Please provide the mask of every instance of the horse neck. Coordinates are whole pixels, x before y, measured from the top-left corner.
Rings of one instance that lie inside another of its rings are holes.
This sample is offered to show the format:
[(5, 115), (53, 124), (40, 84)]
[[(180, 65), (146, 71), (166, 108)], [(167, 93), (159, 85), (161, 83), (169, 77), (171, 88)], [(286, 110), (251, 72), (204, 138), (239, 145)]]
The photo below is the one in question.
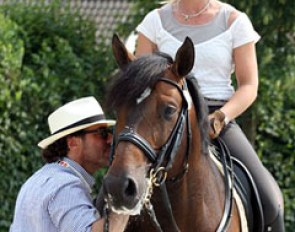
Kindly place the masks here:
[[(199, 228), (203, 227), (208, 229), (207, 226), (202, 224), (208, 221), (208, 214), (211, 214), (210, 210), (215, 210), (214, 215), (219, 215), (214, 219), (213, 217), (211, 221), (216, 221), (216, 225), (221, 216), (224, 203), (224, 193), (223, 195), (224, 182), (220, 173), (208, 154), (203, 154), (201, 149), (202, 145), (201, 136), (198, 124), (196, 122), (192, 122), (192, 141), (190, 150), (188, 164), (189, 162), (189, 168), (187, 173), (179, 183), (168, 186), (168, 190), (173, 210), (177, 214), (173, 217), (184, 217), (180, 215), (185, 215), (198, 221), (197, 223)], [(195, 222), (190, 225), (196, 225)], [(192, 214), (196, 216), (191, 217)]]
[[(203, 153), (202, 144), (203, 143), (202, 139), (200, 126), (197, 120), (196, 113), (194, 106), (193, 105), (189, 112), (190, 123), (191, 131), (191, 140), (189, 143), (187, 140), (187, 133), (188, 127), (185, 128), (184, 135), (175, 160), (173, 164), (173, 170), (170, 171), (170, 177), (173, 176), (179, 175), (183, 169), (183, 166), (187, 161), (189, 166), (187, 173), (180, 182), (190, 184), (192, 182), (198, 186), (198, 191), (192, 189), (192, 193), (196, 192), (200, 193), (202, 190), (206, 192), (208, 188), (211, 188), (211, 185), (203, 184), (205, 180), (211, 183), (217, 182), (221, 180), (221, 176), (217, 168), (213, 162), (210, 157), (209, 152), (204, 151), (206, 154)], [(180, 189), (175, 187), (174, 191), (178, 191)], [(188, 157), (188, 160), (185, 158)], [(189, 152), (189, 154), (185, 153)]]

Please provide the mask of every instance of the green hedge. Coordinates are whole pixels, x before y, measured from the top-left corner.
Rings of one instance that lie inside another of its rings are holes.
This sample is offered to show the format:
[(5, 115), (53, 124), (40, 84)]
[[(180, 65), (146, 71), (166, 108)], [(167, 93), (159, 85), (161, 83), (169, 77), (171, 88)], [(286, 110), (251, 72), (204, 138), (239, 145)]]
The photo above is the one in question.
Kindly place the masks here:
[[(294, 230), (295, 222), (295, 173), (294, 169), (295, 161), (295, 82), (291, 83), (290, 81), (285, 83), (282, 79), (278, 79), (270, 78), (271, 74), (267, 78), (265, 77), (260, 80), (260, 93), (259, 100), (255, 106), (255, 111), (257, 128), (256, 145), (258, 154), (268, 169), (274, 176), (278, 183), (283, 193), (285, 206), (285, 214), (286, 230), (290, 232)], [(274, 67), (272, 75), (276, 75), (275, 69)], [(280, 68), (276, 67), (279, 73)], [(278, 77), (281, 74), (277, 73)], [(289, 87), (287, 83), (291, 84)]]
[(0, 125), (0, 159), (1, 177), (0, 200), (1, 204), (0, 215), (0, 231), (7, 231), (12, 219), (16, 196), (23, 182), (38, 168), (43, 164), (39, 150), (36, 145), (40, 140), (48, 136), (47, 115), (57, 107), (66, 102), (80, 97), (92, 95), (103, 102), (105, 79), (115, 67), (110, 54), (110, 49), (105, 49), (104, 45), (97, 45), (95, 38), (95, 24), (89, 20), (84, 19), (76, 12), (70, 12), (66, 7), (61, 11), (58, 1), (48, 5), (44, 4), (31, 6), (20, 4), (4, 5), (0, 7)]

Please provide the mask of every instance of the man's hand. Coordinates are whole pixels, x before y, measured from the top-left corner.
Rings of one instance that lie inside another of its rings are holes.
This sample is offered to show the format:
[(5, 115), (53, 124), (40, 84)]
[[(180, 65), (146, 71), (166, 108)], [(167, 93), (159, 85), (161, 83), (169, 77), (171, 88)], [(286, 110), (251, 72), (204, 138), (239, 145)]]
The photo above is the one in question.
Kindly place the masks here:
[(210, 123), (209, 134), (210, 138), (213, 139), (217, 138), (224, 127), (225, 125), (225, 115), (222, 111), (218, 110), (217, 110), (210, 114), (209, 117), (209, 125)]
[[(109, 214), (108, 223), (108, 231), (111, 232), (123, 232), (128, 223), (129, 215), (117, 214), (116, 214), (112, 212)], [(92, 232), (103, 232), (106, 221), (106, 217), (103, 217), (96, 221), (92, 224)]]
[(106, 221), (107, 216), (108, 218), (108, 222), (109, 232), (123, 232), (128, 222), (129, 216), (130, 215), (117, 214), (113, 212), (109, 212), (109, 214), (108, 215), (104, 214), (107, 212), (104, 209), (106, 203), (105, 202), (103, 196), (103, 189), (101, 188), (95, 202), (95, 205), (100, 214), (101, 218), (92, 224), (92, 232), (103, 232), (104, 230), (104, 225)]

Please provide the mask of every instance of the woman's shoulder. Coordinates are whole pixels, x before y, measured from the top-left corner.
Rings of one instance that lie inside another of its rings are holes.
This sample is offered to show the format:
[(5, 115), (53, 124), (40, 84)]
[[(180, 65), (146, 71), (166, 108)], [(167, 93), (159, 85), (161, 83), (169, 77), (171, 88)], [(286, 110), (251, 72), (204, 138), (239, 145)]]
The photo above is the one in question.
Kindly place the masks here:
[(237, 9), (233, 6), (227, 3), (220, 3), (223, 5), (221, 6), (225, 14), (227, 25), (228, 28), (231, 27), (232, 24), (242, 15), (243, 15), (243, 12)]
[(160, 30), (162, 26), (160, 14), (159, 10), (161, 9), (159, 8), (157, 8), (147, 13), (143, 19), (137, 27), (136, 30), (139, 31), (146, 29), (151, 30)]
[(252, 41), (256, 43), (260, 38), (259, 34), (256, 32), (249, 17), (248, 16), (245, 12), (238, 10), (234, 7), (228, 4), (224, 3), (224, 8), (228, 15), (227, 22), (227, 27), (232, 37), (233, 43), (233, 47), (235, 48)]
[(145, 17), (145, 18), (149, 17), (152, 18), (156, 18), (160, 19), (160, 16), (161, 12), (170, 12), (172, 11), (172, 7), (171, 3), (167, 3), (159, 7), (155, 8), (147, 13)]
[(228, 13), (241, 13), (243, 12), (237, 9), (237, 8), (232, 5), (231, 4), (222, 2), (223, 3), (219, 3), (221, 4), (221, 8), (223, 9)]
[(156, 8), (146, 14), (143, 20), (143, 22), (148, 23), (156, 23), (160, 20), (160, 16), (159, 12), (160, 8)]

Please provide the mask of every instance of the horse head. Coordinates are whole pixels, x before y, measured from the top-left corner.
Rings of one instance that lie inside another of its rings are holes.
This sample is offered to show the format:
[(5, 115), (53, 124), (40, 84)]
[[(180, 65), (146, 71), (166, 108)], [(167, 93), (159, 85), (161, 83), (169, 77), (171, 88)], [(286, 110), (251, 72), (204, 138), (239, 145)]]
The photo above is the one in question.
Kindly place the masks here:
[(193, 107), (185, 89), (185, 76), (189, 74), (193, 67), (195, 54), (192, 41), (187, 37), (179, 48), (173, 61), (168, 55), (160, 53), (146, 55), (136, 59), (133, 55), (129, 53), (119, 38), (115, 35), (112, 42), (114, 56), (120, 69), (120, 73), (109, 92), (109, 105), (116, 110), (117, 118), (117, 124), (115, 129), (113, 146), (112, 163), (103, 182), (104, 198), (113, 211), (120, 213), (134, 215), (139, 214), (143, 206), (150, 200), (153, 185), (160, 185), (165, 179), (179, 174), (185, 161), (185, 154), (188, 149), (188, 142), (186, 136), (188, 128), (186, 122), (189, 107)]

